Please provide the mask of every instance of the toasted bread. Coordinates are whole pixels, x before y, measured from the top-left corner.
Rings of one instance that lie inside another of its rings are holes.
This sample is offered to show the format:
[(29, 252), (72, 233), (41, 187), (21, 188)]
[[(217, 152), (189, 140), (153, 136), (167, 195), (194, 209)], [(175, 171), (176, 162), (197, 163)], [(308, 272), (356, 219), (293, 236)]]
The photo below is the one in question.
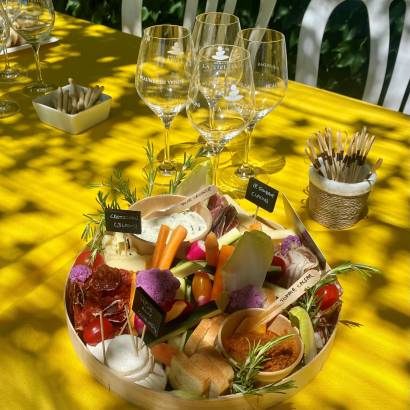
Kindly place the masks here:
[(204, 369), (194, 365), (184, 353), (180, 352), (173, 357), (169, 374), (169, 380), (173, 388), (183, 390), (197, 395), (201, 395), (207, 392), (209, 387), (209, 376)]
[(196, 350), (198, 352), (202, 350), (210, 347), (214, 347), (218, 334), (220, 326), (224, 319), (224, 316), (220, 315), (217, 316), (211, 319), (211, 324), (202, 339), (198, 344)]
[(189, 356), (193, 355), (196, 351), (198, 347), (198, 345), (201, 341), (212, 324), (212, 320), (210, 319), (202, 319), (189, 338), (186, 343), (184, 348), (184, 352)]
[(189, 362), (195, 367), (199, 368), (205, 372), (209, 377), (209, 390), (208, 394), (210, 398), (218, 397), (220, 395), (228, 389), (230, 385), (230, 380), (225, 377), (223, 373), (219, 371), (219, 368), (215, 366), (213, 362), (210, 360), (208, 355), (201, 353), (196, 353), (190, 357)]
[(212, 348), (205, 348), (207, 349), (203, 349), (198, 353), (200, 353), (206, 356), (207, 358), (224, 376), (226, 378), (230, 381), (232, 380), (234, 376), (234, 372), (231, 365), (227, 362), (227, 361), (216, 349)]

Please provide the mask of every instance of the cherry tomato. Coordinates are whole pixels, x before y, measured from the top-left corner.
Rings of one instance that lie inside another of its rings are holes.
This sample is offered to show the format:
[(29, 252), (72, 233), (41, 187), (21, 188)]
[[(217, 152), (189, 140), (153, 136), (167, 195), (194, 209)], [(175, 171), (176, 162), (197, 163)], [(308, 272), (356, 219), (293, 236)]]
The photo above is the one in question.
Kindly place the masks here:
[(282, 257), (278, 256), (274, 256), (271, 265), (273, 266), (277, 266), (281, 268), (281, 271), (283, 274), (286, 270), (286, 263), (284, 259)]
[(137, 331), (139, 336), (142, 334), (143, 329), (145, 325), (145, 323), (136, 315), (134, 315), (134, 326)]
[[(100, 323), (100, 318), (96, 318), (89, 322), (84, 326), (83, 333), (83, 338), (86, 343), (91, 345), (95, 345), (102, 341)], [(103, 317), (103, 323), (104, 339), (109, 339), (113, 337), (115, 331), (113, 326), (110, 321)]]
[(211, 297), (212, 289), (212, 283), (207, 273), (203, 272), (197, 272), (194, 276), (192, 283), (192, 290), (194, 298), (198, 302), (202, 295), (201, 301), (202, 303), (207, 300), (209, 301)]
[(316, 295), (320, 297), (321, 298), (320, 307), (321, 310), (325, 310), (333, 305), (339, 298), (339, 291), (336, 285), (334, 284), (326, 284), (320, 288), (316, 291)]
[[(89, 249), (85, 249), (84, 251), (79, 254), (74, 264), (76, 265), (78, 264), (89, 265), (90, 259), (90, 255), (91, 251)], [(92, 269), (95, 271), (100, 266), (104, 264), (105, 262), (103, 256), (99, 253), (97, 253)]]

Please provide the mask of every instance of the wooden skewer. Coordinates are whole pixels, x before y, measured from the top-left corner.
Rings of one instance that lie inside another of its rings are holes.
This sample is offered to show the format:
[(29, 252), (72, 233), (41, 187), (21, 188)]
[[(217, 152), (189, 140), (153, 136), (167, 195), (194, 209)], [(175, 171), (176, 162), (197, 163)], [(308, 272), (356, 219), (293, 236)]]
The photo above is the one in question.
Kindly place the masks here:
[(145, 336), (146, 330), (146, 325), (144, 324), (143, 330), (141, 336), (141, 342), (143, 345)]
[(129, 312), (128, 307), (126, 304), (124, 307), (126, 315), (128, 325), (129, 329), (129, 334), (131, 338), (136, 354), (138, 355), (138, 350), (139, 352), (138, 345), (136, 342), (135, 338), (132, 333), (132, 329)]
[(381, 159), (380, 157), (375, 164), (371, 167), (371, 169), (367, 175), (365, 179), (366, 179), (370, 178), (373, 173), (382, 165), (383, 161), (382, 157)]
[(105, 341), (103, 323), (103, 313), (101, 310), (99, 313), (100, 325), (101, 339), (102, 343), (103, 355), (103, 363), (106, 364), (106, 358)]

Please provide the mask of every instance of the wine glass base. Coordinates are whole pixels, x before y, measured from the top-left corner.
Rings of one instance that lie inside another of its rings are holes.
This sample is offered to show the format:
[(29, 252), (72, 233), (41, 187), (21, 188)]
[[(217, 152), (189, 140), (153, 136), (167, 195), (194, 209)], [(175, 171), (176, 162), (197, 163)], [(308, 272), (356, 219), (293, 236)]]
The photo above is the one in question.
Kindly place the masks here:
[(236, 169), (235, 174), (235, 175), (244, 180), (247, 180), (251, 178), (251, 177), (255, 177), (260, 171), (260, 169), (254, 167), (248, 164), (246, 165), (242, 164), (239, 168)]
[(29, 97), (35, 97), (37, 96), (46, 94), (58, 88), (54, 85), (43, 83), (36, 82), (30, 84), (23, 88), (23, 94)]
[[(169, 187), (170, 181), (174, 178), (176, 173), (183, 165), (179, 163), (174, 161), (167, 162), (159, 161), (154, 161), (152, 165), (154, 170), (156, 170), (156, 174), (154, 184), (154, 186), (163, 187)], [(149, 164), (144, 167), (144, 173), (149, 173), (151, 172)], [(159, 192), (162, 193), (164, 192)]]
[(18, 69), (9, 68), (1, 71), (0, 72), (0, 82), (11, 82), (23, 76), (23, 75), (22, 71)]
[(0, 100), (0, 118), (3, 118), (11, 116), (16, 114), (20, 111), (20, 107), (19, 106), (16, 102), (9, 100)]

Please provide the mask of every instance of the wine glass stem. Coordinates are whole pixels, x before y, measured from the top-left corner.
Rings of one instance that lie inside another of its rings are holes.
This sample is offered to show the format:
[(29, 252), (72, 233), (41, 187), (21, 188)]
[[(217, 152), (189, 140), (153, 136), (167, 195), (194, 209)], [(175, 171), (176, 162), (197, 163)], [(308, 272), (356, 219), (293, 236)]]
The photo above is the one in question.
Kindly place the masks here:
[(248, 167), (249, 165), (249, 157), (251, 142), (251, 138), (253, 130), (253, 126), (252, 128), (246, 127), (245, 130), (245, 140), (244, 157), (242, 165), (244, 167)]
[(31, 44), (33, 50), (34, 56), (35, 61), (37, 70), (37, 80), (39, 83), (43, 83), (42, 72), (41, 73), (40, 60), (39, 51), (40, 47), (40, 43), (34, 43), (36, 44)]
[(5, 71), (9, 70), (10, 68), (8, 55), (7, 50), (6, 41), (3, 41), (2, 44), (2, 48), (4, 56), (5, 66)]
[(168, 124), (165, 124), (164, 141), (164, 158), (163, 163), (169, 163), (170, 161), (170, 156), (169, 137), (169, 133), (170, 123), (166, 123)]
[(219, 165), (220, 154), (220, 150), (216, 150), (218, 151), (214, 151), (213, 155), (211, 156), (213, 171), (212, 177), (212, 181), (213, 185), (217, 186), (217, 172)]

